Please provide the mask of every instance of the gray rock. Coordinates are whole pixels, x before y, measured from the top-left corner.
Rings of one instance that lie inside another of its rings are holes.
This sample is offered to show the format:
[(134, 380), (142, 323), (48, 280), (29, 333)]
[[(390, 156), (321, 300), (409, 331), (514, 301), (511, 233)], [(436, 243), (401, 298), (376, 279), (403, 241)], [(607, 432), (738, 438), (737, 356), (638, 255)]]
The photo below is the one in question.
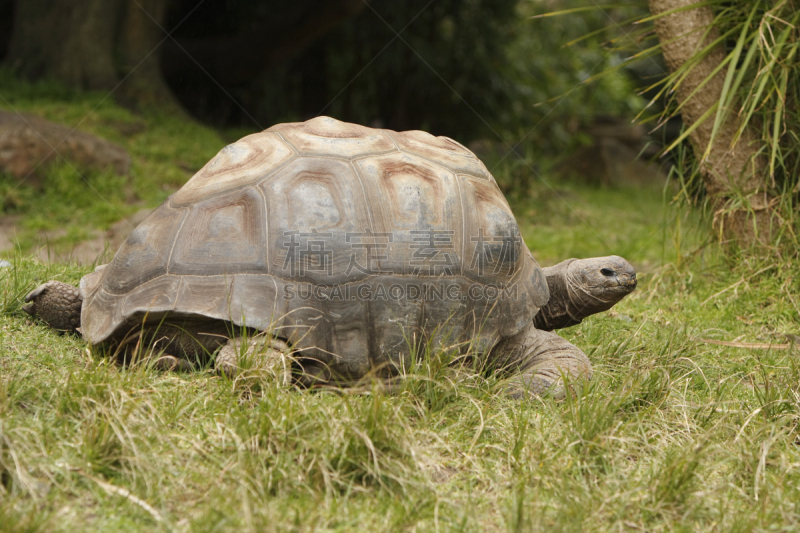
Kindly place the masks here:
[(37, 172), (41, 164), (46, 165), (63, 157), (82, 168), (103, 169), (110, 167), (118, 174), (127, 175), (130, 169), (131, 159), (125, 149), (118, 145), (93, 135), (51, 122), (37, 116), (4, 111), (0, 111), (0, 172), (7, 172), (19, 179), (24, 179)]

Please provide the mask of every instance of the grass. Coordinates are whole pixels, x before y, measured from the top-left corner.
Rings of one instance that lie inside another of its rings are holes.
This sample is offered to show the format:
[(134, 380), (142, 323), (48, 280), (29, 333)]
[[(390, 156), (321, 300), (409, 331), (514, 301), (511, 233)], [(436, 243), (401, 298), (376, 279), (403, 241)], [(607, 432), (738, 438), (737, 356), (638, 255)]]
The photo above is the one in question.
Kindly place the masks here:
[[(527, 244), (544, 265), (572, 256), (619, 254), (628, 257), (643, 273), (639, 288), (612, 310), (560, 333), (587, 352), (595, 368), (595, 378), (566, 400), (513, 401), (500, 394), (498, 376), (453, 375), (447, 353), (425, 353), (393, 395), (374, 390), (357, 394), (282, 389), (276, 381), (231, 380), (206, 371), (178, 374), (143, 367), (119, 368), (74, 336), (61, 335), (28, 318), (20, 309), (23, 294), (48, 278), (75, 283), (91, 267), (44, 263), (23, 252), (12, 255), (13, 268), (0, 269), (0, 531), (285, 531), (530, 531), (547, 530), (632, 531), (723, 531), (796, 530), (800, 525), (800, 368), (797, 349), (752, 349), (741, 343), (786, 343), (785, 334), (798, 334), (800, 290), (796, 257), (723, 256), (709, 247), (690, 255), (701, 242), (699, 221), (666, 207), (659, 187), (605, 189), (570, 183), (533, 184), (529, 196), (513, 201)], [(136, 165), (155, 173), (164, 168), (168, 188), (187, 176), (174, 161), (190, 149), (130, 140), (129, 148), (140, 142)], [(40, 110), (73, 121), (97, 102), (89, 96), (76, 102), (55, 98)], [(125, 116), (124, 120), (144, 120), (152, 142), (165, 141), (181, 121)], [(735, 341), (745, 347), (719, 346), (701, 340)], [(85, 221), (100, 223), (87, 200)], [(213, 134), (193, 125), (184, 126), (201, 137)], [(126, 113), (105, 103), (109, 116)], [(26, 108), (30, 110), (41, 104), (32, 95)]]

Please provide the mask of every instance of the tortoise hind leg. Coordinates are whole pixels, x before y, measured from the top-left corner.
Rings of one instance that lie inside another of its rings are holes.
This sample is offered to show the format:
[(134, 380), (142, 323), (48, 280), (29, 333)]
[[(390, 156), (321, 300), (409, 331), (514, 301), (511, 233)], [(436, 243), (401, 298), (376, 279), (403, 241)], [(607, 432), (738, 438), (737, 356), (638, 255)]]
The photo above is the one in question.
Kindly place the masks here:
[(282, 386), (287, 386), (292, 382), (291, 366), (292, 360), (290, 347), (282, 340), (264, 335), (258, 335), (250, 338), (232, 338), (222, 348), (217, 355), (215, 365), (217, 372), (232, 377), (247, 369), (255, 369), (268, 372), (274, 375)]
[(591, 365), (586, 355), (578, 348), (554, 333), (537, 329), (532, 325), (498, 345), (492, 352), (495, 356), (495, 361), (503, 370), (512, 374), (507, 385), (507, 393), (513, 398), (523, 398), (540, 395), (547, 393), (561, 400), (566, 396), (564, 381), (565, 376), (572, 382), (591, 379), (592, 373)]
[(167, 354), (162, 354), (152, 361), (152, 367), (158, 370), (182, 372), (190, 372), (196, 369), (194, 365), (189, 360), (177, 357)]
[(27, 305), (23, 306), (23, 310), (32, 316), (38, 316), (42, 319), (51, 327), (59, 330), (74, 331), (80, 327), (82, 300), (79, 289), (71, 285), (58, 281), (48, 281), (30, 292), (25, 298)]

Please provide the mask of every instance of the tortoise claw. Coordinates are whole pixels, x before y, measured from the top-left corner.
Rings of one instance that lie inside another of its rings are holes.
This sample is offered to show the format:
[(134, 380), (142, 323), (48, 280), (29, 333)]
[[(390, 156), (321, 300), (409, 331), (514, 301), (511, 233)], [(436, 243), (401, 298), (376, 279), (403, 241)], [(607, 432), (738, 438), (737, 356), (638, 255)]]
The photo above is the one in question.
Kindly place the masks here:
[(49, 287), (50, 283), (49, 282), (40, 285), (35, 289), (28, 293), (25, 297), (24, 302), (31, 302), (40, 295)]
[(49, 286), (49, 282), (40, 285), (25, 296), (24, 300), (27, 304), (22, 307), (23, 311), (32, 316), (36, 316), (36, 310), (35, 299), (44, 293)]

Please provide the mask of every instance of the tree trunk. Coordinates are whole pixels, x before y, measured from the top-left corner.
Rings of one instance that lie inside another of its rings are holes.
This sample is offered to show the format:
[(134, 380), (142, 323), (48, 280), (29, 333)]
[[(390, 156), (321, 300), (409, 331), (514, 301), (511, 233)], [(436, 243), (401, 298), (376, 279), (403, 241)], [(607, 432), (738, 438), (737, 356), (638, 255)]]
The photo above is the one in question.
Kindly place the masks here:
[[(772, 225), (774, 212), (772, 199), (767, 190), (765, 158), (757, 154), (761, 143), (758, 132), (751, 126), (746, 127), (736, 143), (734, 143), (738, 125), (737, 104), (712, 138), (714, 119), (713, 115), (698, 126), (689, 136), (695, 155), (700, 162), (700, 170), (714, 210), (714, 225), (724, 239), (734, 239), (742, 246), (768, 241), (773, 231)], [(655, 26), (667, 65), (673, 73), (721, 35), (713, 25), (713, 13), (709, 5), (677, 12), (655, 19)], [(691, 69), (676, 89), (678, 101), (682, 104), (681, 116), (687, 128), (698, 122), (705, 112), (722, 98), (726, 69), (722, 69), (702, 87), (698, 89), (715, 68), (726, 58), (726, 53), (722, 46), (716, 46)], [(696, 4), (699, 0), (649, 0), (650, 12), (655, 15)], [(708, 156), (703, 158), (707, 148)]]
[(126, 0), (124, 8), (124, 17), (118, 45), (118, 55), (120, 62), (119, 72), (124, 81), (120, 88), (118, 99), (130, 107), (137, 108), (158, 106), (162, 107), (166, 105), (176, 110), (180, 109), (163, 79), (159, 63), (159, 45), (166, 35), (163, 30), (168, 0)]
[(105, 0), (27, 0), (17, 2), (13, 34), (7, 59), (10, 65), (28, 78), (52, 77), (70, 86), (85, 89), (105, 89), (113, 86), (117, 79), (113, 58), (114, 40), (119, 11), (119, 3)]
[(159, 66), (160, 51), (158, 46), (164, 35), (162, 29), (168, 0), (112, 0), (25, 0), (17, 2), (14, 25), (7, 62), (22, 75), (31, 79), (53, 78), (72, 88), (95, 90), (115, 90), (115, 96), (128, 106), (135, 107), (158, 105), (178, 108), (162, 77)]

